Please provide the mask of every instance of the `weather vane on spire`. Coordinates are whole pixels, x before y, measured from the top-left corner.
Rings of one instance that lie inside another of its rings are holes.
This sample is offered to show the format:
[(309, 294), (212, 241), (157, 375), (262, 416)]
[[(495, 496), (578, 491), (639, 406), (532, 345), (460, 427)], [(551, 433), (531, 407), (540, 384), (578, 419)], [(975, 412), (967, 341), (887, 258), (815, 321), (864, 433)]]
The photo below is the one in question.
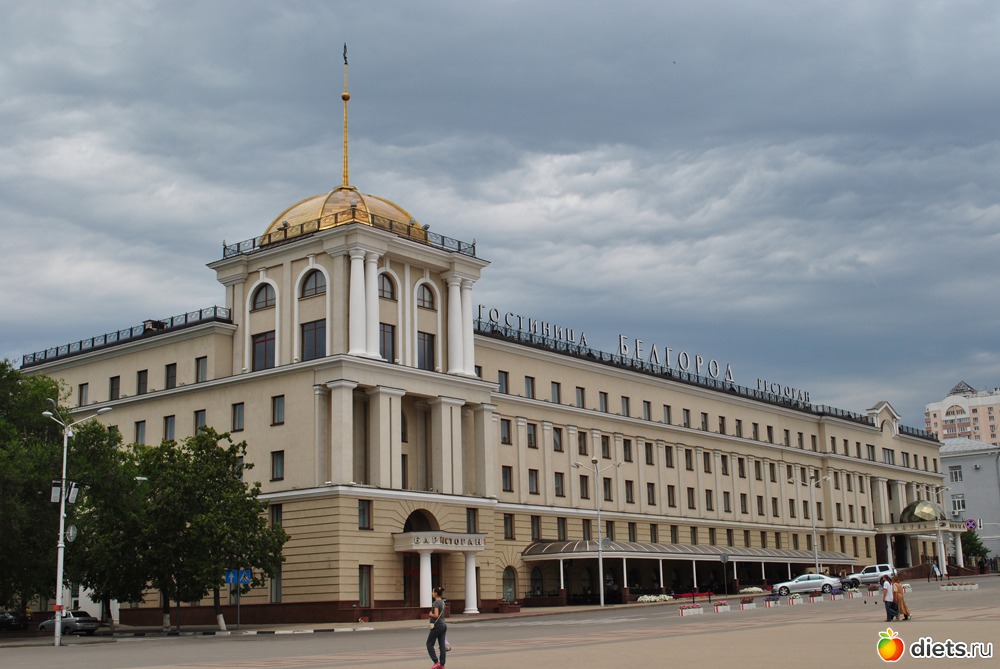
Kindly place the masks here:
[(343, 187), (349, 186), (348, 151), (348, 102), (350, 98), (348, 91), (348, 68), (347, 45), (345, 42), (343, 54), (344, 60), (344, 90), (341, 96), (344, 103), (344, 123), (343, 154)]

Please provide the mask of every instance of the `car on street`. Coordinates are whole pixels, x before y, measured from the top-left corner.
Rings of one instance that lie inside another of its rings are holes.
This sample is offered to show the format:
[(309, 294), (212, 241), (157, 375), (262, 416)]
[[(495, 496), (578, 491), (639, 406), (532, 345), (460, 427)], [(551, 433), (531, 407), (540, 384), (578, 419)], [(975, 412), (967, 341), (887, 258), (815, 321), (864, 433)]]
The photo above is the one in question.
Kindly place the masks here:
[(786, 596), (792, 593), (798, 593), (820, 591), (824, 593), (829, 593), (836, 589), (842, 588), (840, 578), (819, 574), (808, 573), (799, 576), (789, 581), (774, 584), (771, 592), (782, 596)]
[(5, 611), (0, 614), (0, 630), (27, 630), (29, 623), (27, 616), (21, 613), (13, 611)]
[[(63, 612), (61, 625), (62, 629), (62, 634), (66, 635), (71, 634), (85, 634), (91, 637), (96, 632), (100, 624), (99, 620), (83, 610), (68, 610)], [(39, 624), (38, 631), (43, 632), (53, 632), (55, 628), (55, 619), (54, 617)]]
[(889, 563), (881, 563), (864, 567), (860, 572), (850, 574), (843, 581), (851, 587), (857, 588), (861, 584), (878, 584), (883, 576), (887, 576), (892, 577), (896, 575), (896, 571)]

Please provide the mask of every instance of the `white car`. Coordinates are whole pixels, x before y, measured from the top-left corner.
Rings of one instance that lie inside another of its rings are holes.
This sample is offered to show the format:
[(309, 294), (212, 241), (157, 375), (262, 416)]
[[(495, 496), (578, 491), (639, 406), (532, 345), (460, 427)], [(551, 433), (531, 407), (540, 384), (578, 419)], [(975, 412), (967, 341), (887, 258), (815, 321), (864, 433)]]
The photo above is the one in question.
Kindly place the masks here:
[(810, 573), (801, 575), (790, 581), (775, 584), (772, 588), (772, 592), (779, 595), (786, 596), (792, 593), (799, 593), (819, 591), (825, 593), (829, 593), (842, 587), (840, 579), (835, 577)]

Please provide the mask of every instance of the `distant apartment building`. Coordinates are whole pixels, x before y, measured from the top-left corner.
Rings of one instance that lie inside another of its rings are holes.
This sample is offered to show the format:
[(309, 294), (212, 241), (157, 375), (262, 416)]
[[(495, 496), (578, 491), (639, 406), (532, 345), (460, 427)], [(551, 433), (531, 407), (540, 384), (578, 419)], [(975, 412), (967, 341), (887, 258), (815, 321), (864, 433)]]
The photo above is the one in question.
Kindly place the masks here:
[(942, 440), (961, 438), (966, 438), (996, 446), (1000, 445), (1000, 438), (997, 431), (1000, 420), (1000, 388), (979, 391), (962, 381), (950, 390), (946, 398), (940, 401), (926, 404), (925, 413), (925, 426), (927, 431)]

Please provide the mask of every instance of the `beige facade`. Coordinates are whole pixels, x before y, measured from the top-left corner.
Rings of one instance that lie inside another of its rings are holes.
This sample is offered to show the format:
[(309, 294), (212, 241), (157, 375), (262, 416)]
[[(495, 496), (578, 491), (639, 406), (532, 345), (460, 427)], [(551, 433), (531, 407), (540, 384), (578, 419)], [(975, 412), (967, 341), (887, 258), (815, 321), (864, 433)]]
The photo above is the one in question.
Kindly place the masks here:
[(720, 584), (769, 582), (814, 567), (837, 571), (877, 560), (914, 565), (935, 553), (934, 542), (882, 533), (913, 500), (937, 498), (938, 441), (899, 425), (899, 416), (883, 401), (861, 416), (587, 348), (556, 328), (540, 335), (528, 321), (513, 327), (474, 306), (473, 288), (486, 264), (473, 246), (431, 233), (394, 205), (344, 186), (288, 209), (260, 238), (226, 248), (223, 258), (209, 264), (225, 289), (225, 305), (25, 357), (23, 369), (63, 379), (75, 405), (114, 407), (104, 420), (117, 425), (127, 440), (148, 443), (185, 438), (205, 423), (245, 441), (273, 519), (290, 534), (280, 579), (243, 600), (243, 605), (270, 605), (291, 620), (305, 605), (324, 604), (331, 619), (380, 610), (409, 611), (428, 604), (431, 584), (445, 584), (454, 611), (494, 610), (504, 600), (539, 603), (588, 601), (600, 586), (596, 574), (597, 507), (601, 507), (600, 535), (608, 539), (604, 590), (615, 597)]

